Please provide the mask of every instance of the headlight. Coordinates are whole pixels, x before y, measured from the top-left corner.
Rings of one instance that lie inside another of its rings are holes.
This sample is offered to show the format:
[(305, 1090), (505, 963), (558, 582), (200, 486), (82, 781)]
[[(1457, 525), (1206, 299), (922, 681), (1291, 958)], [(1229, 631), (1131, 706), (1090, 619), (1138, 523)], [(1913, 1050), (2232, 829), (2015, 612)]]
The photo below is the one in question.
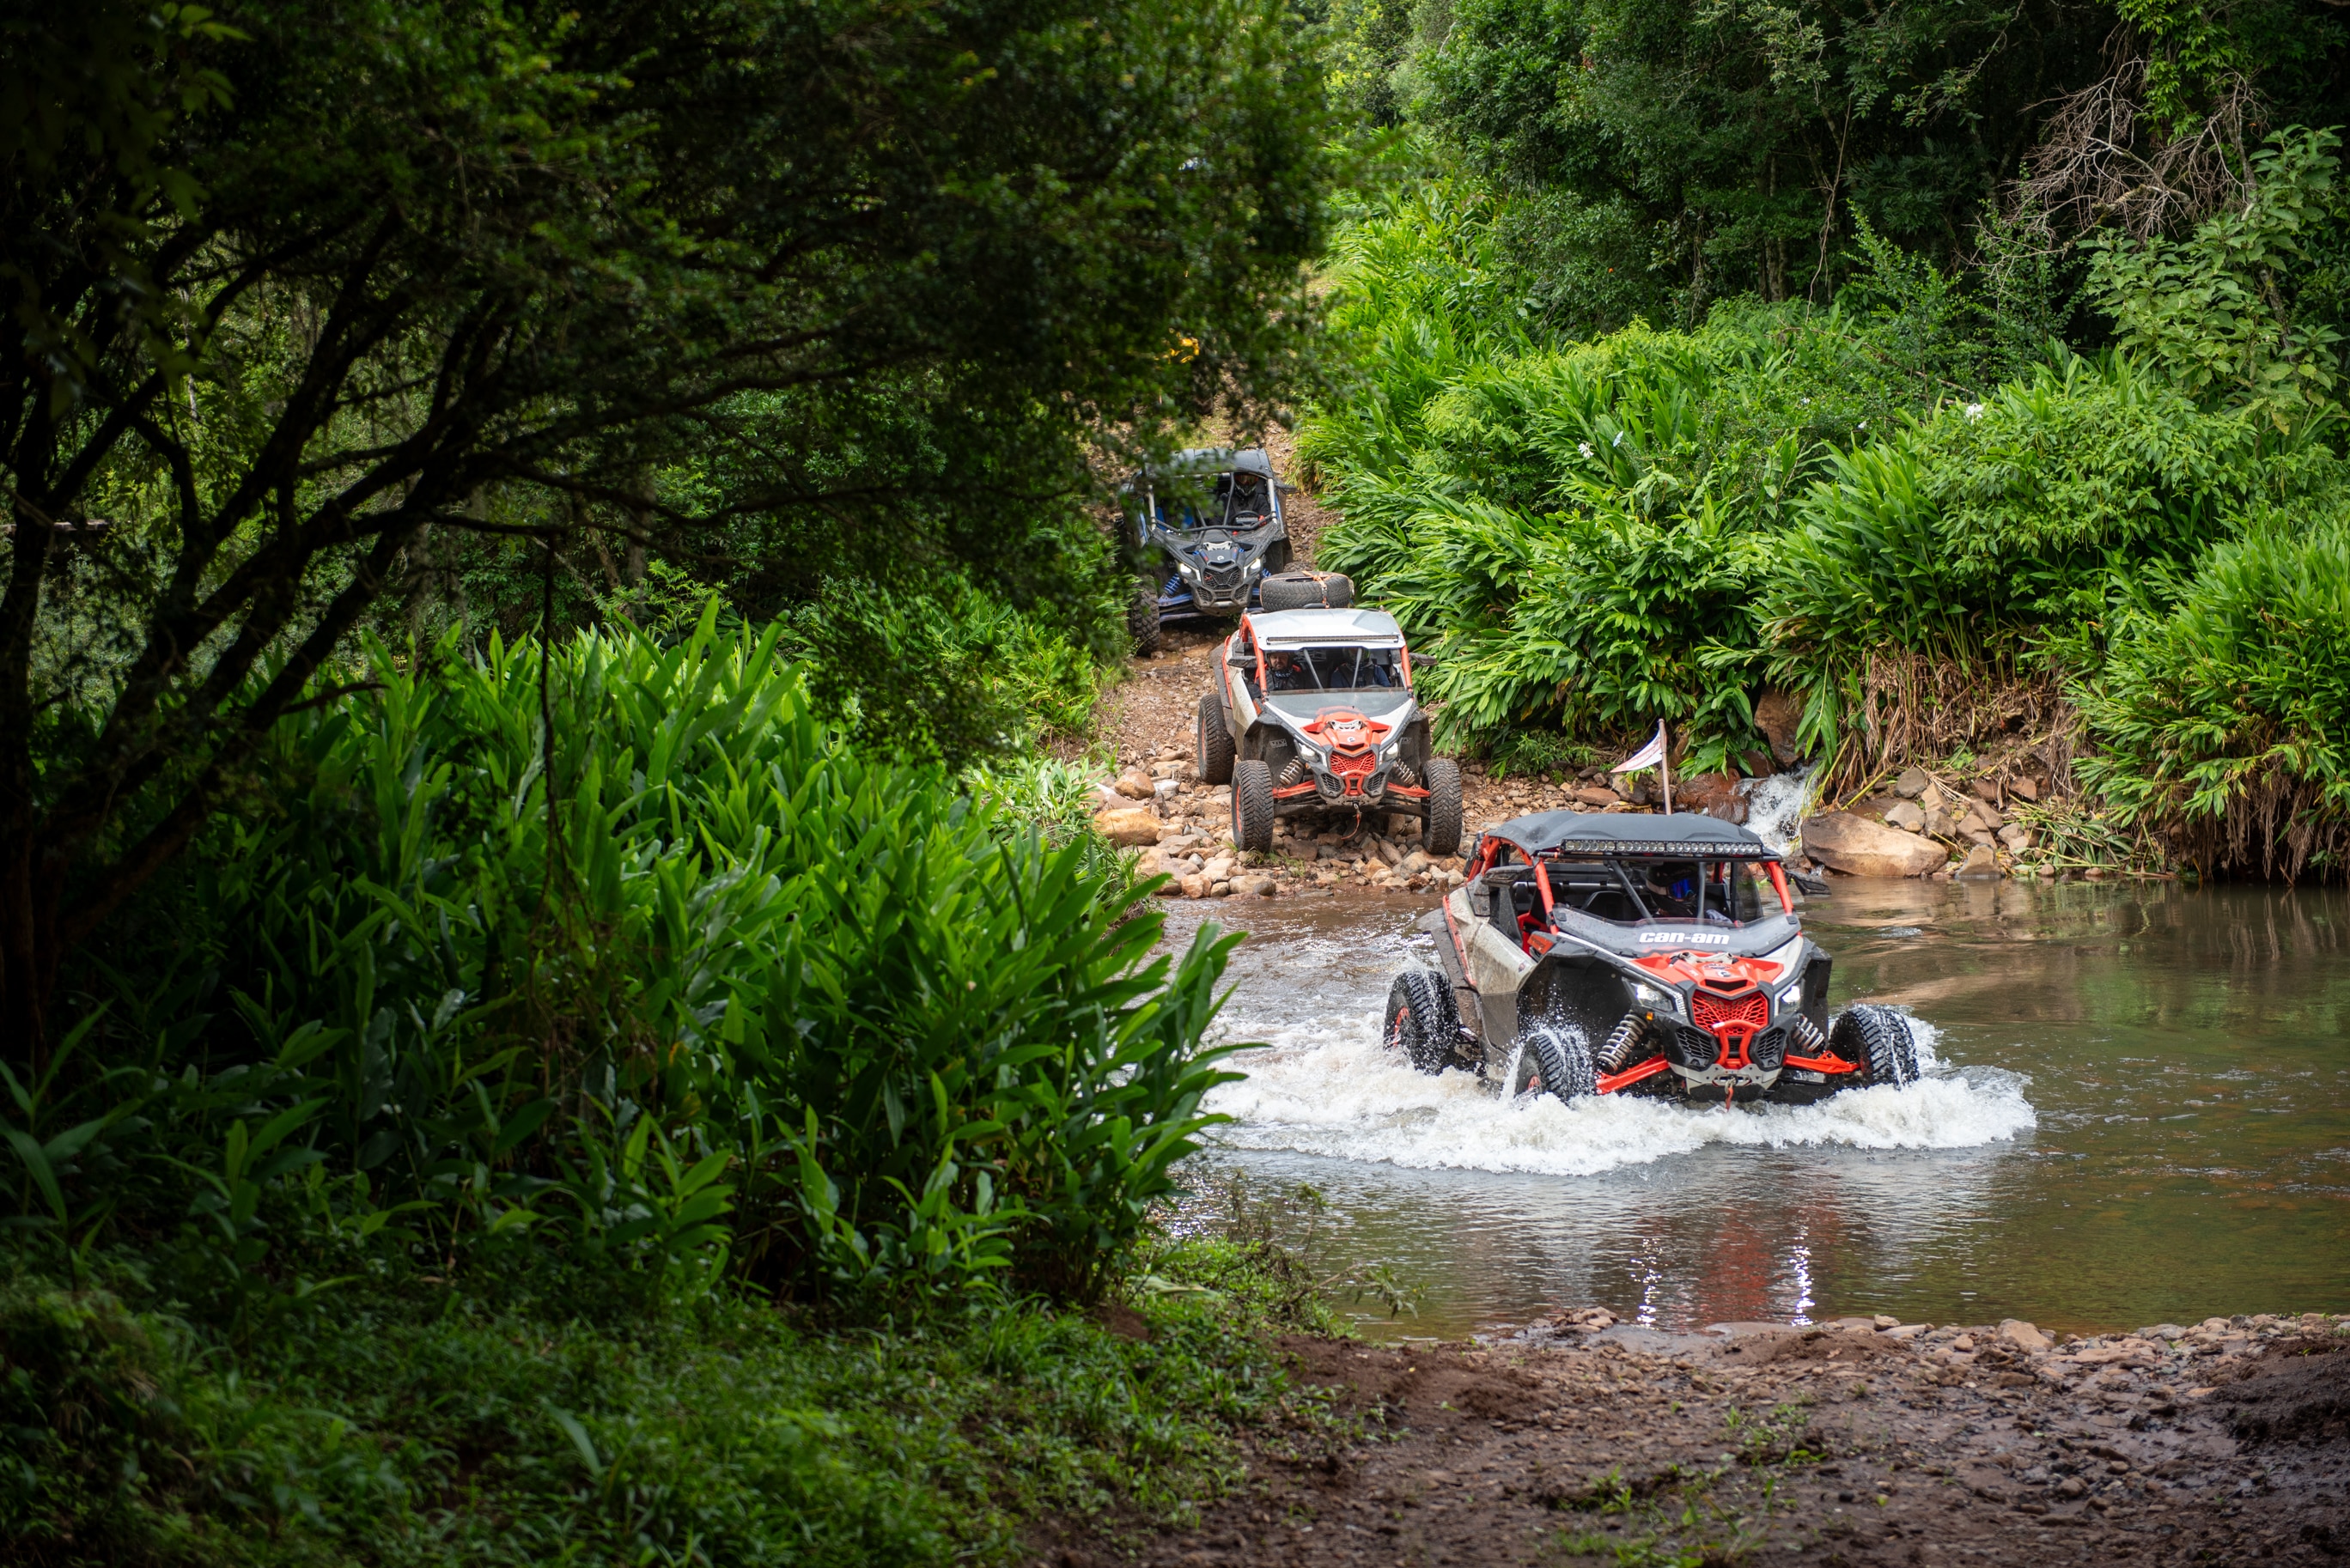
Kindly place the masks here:
[(1779, 1002), (1782, 1006), (1793, 1006), (1799, 1002), (1803, 988), (1800, 981), (1782, 992), (1779, 996)]
[(1178, 560), (1179, 573), (1187, 578), (1197, 577), (1199, 568), (1189, 560)]
[(1678, 1015), (1679, 1010), (1678, 998), (1675, 994), (1644, 983), (1636, 983), (1633, 988), (1635, 1003), (1653, 1011), (1660, 1011)]

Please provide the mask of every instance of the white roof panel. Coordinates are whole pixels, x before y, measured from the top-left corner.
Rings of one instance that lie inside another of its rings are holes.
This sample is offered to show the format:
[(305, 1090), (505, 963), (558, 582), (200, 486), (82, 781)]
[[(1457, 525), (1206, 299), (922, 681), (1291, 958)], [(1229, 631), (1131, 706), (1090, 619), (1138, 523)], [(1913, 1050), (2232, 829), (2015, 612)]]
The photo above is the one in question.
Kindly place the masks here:
[(1247, 618), (1261, 643), (1274, 648), (1329, 644), (1402, 646), (1404, 638), (1395, 618), (1386, 611), (1353, 607), (1342, 609), (1308, 608), (1273, 612), (1252, 612)]

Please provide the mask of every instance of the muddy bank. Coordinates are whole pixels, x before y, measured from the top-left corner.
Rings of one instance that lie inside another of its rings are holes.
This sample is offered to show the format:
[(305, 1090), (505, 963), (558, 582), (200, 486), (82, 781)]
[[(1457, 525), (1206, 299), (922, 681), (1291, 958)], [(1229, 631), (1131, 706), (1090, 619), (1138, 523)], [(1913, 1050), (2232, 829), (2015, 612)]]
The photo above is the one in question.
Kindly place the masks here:
[(1301, 1379), (1328, 1392), (1327, 1415), (1254, 1436), (1248, 1478), (1189, 1531), (1118, 1535), (1049, 1527), (1034, 1539), (1037, 1562), (1059, 1568), (1214, 1568), (1227, 1564), (1826, 1564), (2338, 1563), (2350, 1541), (2350, 1318), (2240, 1318), (2053, 1344), (2026, 1324), (1941, 1327), (1854, 1318), (1808, 1329), (1751, 1324), (1686, 1336), (1654, 1333), (1594, 1313), (1558, 1316), (1515, 1336), (1471, 1345), (1379, 1346), (1305, 1337), (1284, 1343)]

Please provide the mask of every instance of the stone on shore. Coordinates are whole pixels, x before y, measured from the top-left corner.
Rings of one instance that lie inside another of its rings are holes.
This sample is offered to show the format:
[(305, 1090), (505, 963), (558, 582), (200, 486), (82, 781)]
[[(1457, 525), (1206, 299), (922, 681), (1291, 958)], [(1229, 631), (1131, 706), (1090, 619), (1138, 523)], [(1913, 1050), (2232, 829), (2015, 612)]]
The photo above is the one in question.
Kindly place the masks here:
[(1118, 794), (1136, 800), (1148, 800), (1154, 794), (1154, 780), (1139, 767), (1129, 767), (1119, 774), (1113, 786)]
[(1926, 813), (1911, 799), (1902, 799), (1887, 810), (1884, 816), (1885, 825), (1913, 834), (1924, 833), (1926, 823)]
[(1124, 846), (1155, 846), (1164, 826), (1157, 815), (1148, 807), (1134, 806), (1100, 811), (1094, 818), (1094, 829), (1113, 844)]
[(1940, 846), (1928, 839), (1884, 826), (1851, 813), (1833, 812), (1810, 818), (1803, 825), (1803, 847), (1813, 859), (1838, 872), (1863, 877), (1902, 877), (1922, 876), (1940, 867), (1948, 858)]
[(1987, 845), (1979, 845), (1969, 851), (1955, 875), (1961, 879), (1995, 879), (2002, 876), (1994, 851)]
[(1915, 800), (1927, 790), (1932, 780), (1921, 768), (1911, 766), (1903, 770), (1894, 782), (1893, 788), (1895, 794), (1906, 800)]
[(2000, 1338), (2027, 1352), (2045, 1351), (2053, 1347), (2053, 1341), (2027, 1320), (2006, 1319), (1999, 1324), (1998, 1334)]

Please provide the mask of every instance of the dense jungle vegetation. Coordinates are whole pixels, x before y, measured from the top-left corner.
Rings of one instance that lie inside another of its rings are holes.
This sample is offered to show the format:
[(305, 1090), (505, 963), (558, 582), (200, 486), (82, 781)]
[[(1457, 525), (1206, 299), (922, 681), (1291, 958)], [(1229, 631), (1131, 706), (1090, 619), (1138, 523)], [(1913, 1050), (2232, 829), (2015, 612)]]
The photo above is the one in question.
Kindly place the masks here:
[[(1204, 1126), (1217, 980), (1234, 939), (1210, 929), (1172, 957), (1128, 866), (1084, 831), (1080, 778), (1036, 743), (1086, 724), (1132, 577), (1095, 515), (1103, 482), (1216, 411), (1252, 421), (1311, 384), (1315, 348), (1305, 291), (1335, 157), (1318, 62), (1255, 0), (904, 7), (713, 0), (646, 5), (98, 4), (16, 6), (0, 22), (5, 564), (0, 575), (0, 1078), (8, 1195), (0, 1303), (0, 1557), (33, 1563), (426, 1562), (925, 1563), (1000, 1558), (1047, 1508), (1147, 1519), (1223, 1483), (1236, 1423), (1315, 1424), (1253, 1329), (1322, 1310), (1259, 1242), (1161, 1243), (1153, 1216)], [(1152, 1337), (1108, 1333), (1093, 1311), (1112, 1294), (1137, 1300)]]
[[(1, 311), (0, 1075), (9, 1179), (0, 1304), (0, 1542), (33, 1563), (536, 1561), (913, 1563), (1003, 1558), (1044, 1510), (1148, 1519), (1227, 1481), (1234, 1425), (1316, 1426), (1254, 1331), (1320, 1310), (1267, 1236), (1169, 1244), (1152, 1219), (1201, 1133), (1223, 934), (1167, 957), (1127, 867), (1083, 832), (1081, 778), (1039, 742), (1080, 732), (1114, 659), (1131, 571), (1100, 521), (1114, 478), (1200, 427), (1309, 412), (1299, 446), (1346, 515), (1323, 549), (1451, 655), (1435, 670), (1451, 736), (1511, 765), (1553, 765), (1668, 717), (1705, 767), (1746, 758), (1762, 691), (1800, 697), (1805, 741), (1841, 778), (2016, 729), (2063, 751), (2096, 800), (2219, 867), (2338, 874), (2350, 810), (2350, 509), (2343, 485), (2344, 24), (2326, 6), (1893, 7), (987, 0), (947, 8), (670, 0), (650, 6), (78, 3), (0, 16)], [(1139, 1308), (1154, 1337), (1111, 1334), (1094, 1314), (1107, 1298)]]
[(1496, 0), (1409, 6), (1338, 4), (1334, 80), (1361, 115), (1393, 125), (1388, 184), (1357, 200), (1333, 244), (1331, 323), (1362, 380), (1316, 412), (1299, 441), (1345, 517), (1321, 551), (1449, 655), (1430, 677), (1451, 740), (1511, 766), (1560, 768), (1671, 720), (1698, 770), (1774, 767), (1753, 712), (1772, 691), (1800, 704), (1801, 744), (1837, 794), (1898, 766), (2028, 740), (2088, 832), (2132, 835), (2204, 871), (2339, 877), (2350, 863), (2350, 586), (2344, 357), (2350, 333), (2350, 182), (2341, 168), (2345, 23), (2324, 5), (1845, 7)]

